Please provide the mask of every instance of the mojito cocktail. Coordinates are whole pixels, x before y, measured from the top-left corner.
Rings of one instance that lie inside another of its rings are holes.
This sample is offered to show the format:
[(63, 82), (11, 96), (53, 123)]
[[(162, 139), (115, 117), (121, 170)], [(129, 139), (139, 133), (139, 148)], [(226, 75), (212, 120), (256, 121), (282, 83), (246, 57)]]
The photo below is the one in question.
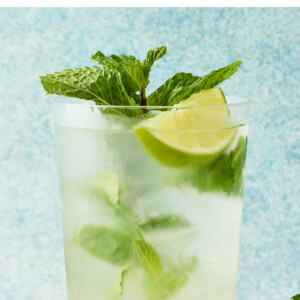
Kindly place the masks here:
[[(68, 300), (107, 300), (112, 299), (135, 300), (235, 300), (235, 295), (239, 242), (239, 230), (241, 217), (244, 167), (246, 152), (248, 113), (248, 103), (225, 96), (220, 88), (214, 86), (234, 73), (237, 67), (231, 65), (202, 77), (197, 77), (187, 73), (177, 73), (147, 99), (144, 90), (140, 88), (140, 99), (130, 93), (130, 79), (132, 59), (114, 56), (106, 57), (100, 52), (97, 56), (99, 63), (104, 65), (103, 69), (82, 69), (68, 70), (43, 77), (42, 82), (48, 92), (85, 99), (90, 101), (56, 101), (55, 106), (55, 126), (60, 183)], [(141, 68), (145, 68), (154, 57), (161, 58), (164, 47), (149, 51)], [(127, 95), (122, 103), (116, 102), (123, 93)], [(123, 85), (119, 84), (115, 90), (114, 81), (118, 78)], [(141, 85), (148, 81), (144, 78), (135, 82)], [(96, 96), (108, 103), (96, 102)], [(108, 67), (114, 70), (107, 77)], [(122, 73), (122, 63), (127, 73)]]

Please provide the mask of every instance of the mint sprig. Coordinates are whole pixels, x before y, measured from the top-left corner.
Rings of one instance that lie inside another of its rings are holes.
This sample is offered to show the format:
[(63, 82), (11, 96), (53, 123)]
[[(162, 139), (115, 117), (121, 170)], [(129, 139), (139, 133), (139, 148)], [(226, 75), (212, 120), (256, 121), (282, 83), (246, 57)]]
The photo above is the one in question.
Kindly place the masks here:
[[(72, 70), (66, 70), (52, 74), (48, 74), (44, 76), (40, 76), (42, 84), (47, 94), (54, 94), (94, 101), (99, 105), (142, 106), (168, 106), (176, 104), (192, 95), (204, 89), (212, 88), (216, 86), (233, 75), (241, 64), (241, 62), (237, 61), (225, 67), (212, 72), (202, 77), (194, 76), (189, 73), (178, 73), (170, 78), (147, 98), (146, 95), (146, 89), (149, 83), (149, 76), (154, 63), (161, 58), (167, 53), (167, 46), (161, 46), (147, 52), (146, 58), (141, 61), (131, 55), (115, 55), (105, 56), (100, 50), (90, 57), (102, 67), (90, 67), (79, 68)], [(125, 111), (120, 114), (131, 116), (135, 116), (136, 113)]]
[(292, 300), (300, 300), (300, 294), (298, 294), (290, 298)]

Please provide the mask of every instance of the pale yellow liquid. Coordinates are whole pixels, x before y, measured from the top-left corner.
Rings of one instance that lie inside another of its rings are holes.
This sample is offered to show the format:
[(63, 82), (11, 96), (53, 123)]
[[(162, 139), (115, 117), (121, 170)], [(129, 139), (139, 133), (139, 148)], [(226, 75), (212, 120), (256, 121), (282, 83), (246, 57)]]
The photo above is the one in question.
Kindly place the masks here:
[[(119, 175), (121, 184), (125, 187), (122, 196), (123, 204), (131, 208), (141, 220), (163, 214), (173, 214), (188, 220), (189, 227), (160, 230), (144, 234), (145, 239), (152, 245), (162, 259), (163, 271), (165, 263), (177, 264), (192, 257), (197, 257), (198, 263), (194, 271), (189, 274), (188, 282), (172, 295), (161, 299), (178, 300), (234, 300), (237, 270), (239, 241), (239, 231), (242, 203), (241, 196), (229, 196), (222, 191), (202, 192), (185, 181), (181, 183), (173, 178), (180, 178), (180, 169), (165, 167), (161, 165), (146, 152), (139, 143), (132, 132), (110, 131), (61, 127), (57, 126), (56, 131), (62, 203), (62, 213), (68, 296), (68, 300), (101, 300), (114, 299), (112, 295), (120, 283), (123, 267), (112, 265), (95, 257), (80, 247), (78, 237), (81, 228), (86, 224), (116, 226), (116, 222), (110, 209), (99, 204), (97, 200), (84, 191), (84, 182), (88, 176), (100, 172), (114, 172)], [(129, 271), (123, 281), (123, 294), (117, 299), (128, 300), (154, 300), (145, 291), (143, 285), (145, 270), (140, 266)]]

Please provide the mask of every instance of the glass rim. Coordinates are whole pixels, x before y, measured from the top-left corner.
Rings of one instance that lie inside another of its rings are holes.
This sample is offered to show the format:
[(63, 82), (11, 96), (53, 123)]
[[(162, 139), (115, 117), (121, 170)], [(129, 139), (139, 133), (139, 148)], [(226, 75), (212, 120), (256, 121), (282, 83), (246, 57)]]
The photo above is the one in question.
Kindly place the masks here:
[[(105, 110), (112, 109), (134, 109), (132, 110), (140, 109), (151, 110), (174, 109), (178, 108), (179, 109), (189, 109), (205, 107), (233, 107), (246, 106), (250, 106), (250, 100), (243, 96), (232, 95), (228, 95), (225, 99), (237, 99), (242, 100), (233, 103), (219, 104), (206, 104), (192, 105), (186, 106), (177, 104), (170, 106), (144, 106), (138, 105), (134, 106), (122, 105), (102, 105), (91, 103), (93, 100), (87, 100), (69, 97), (58, 98), (54, 99), (55, 106), (69, 106), (89, 108), (96, 108)], [(77, 103), (70, 99), (76, 99), (76, 101), (82, 100), (83, 102)]]

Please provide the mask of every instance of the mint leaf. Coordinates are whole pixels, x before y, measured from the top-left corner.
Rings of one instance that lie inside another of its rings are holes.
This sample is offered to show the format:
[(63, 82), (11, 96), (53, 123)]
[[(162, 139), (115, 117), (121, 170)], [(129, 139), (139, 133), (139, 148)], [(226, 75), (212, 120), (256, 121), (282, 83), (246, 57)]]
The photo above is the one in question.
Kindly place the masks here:
[(161, 279), (154, 281), (149, 276), (145, 276), (143, 283), (146, 295), (149, 300), (163, 300), (167, 299), (171, 297), (175, 294), (187, 284), (189, 280), (189, 274), (194, 271), (198, 263), (197, 258), (193, 257), (191, 261), (181, 267), (175, 267), (162, 274)]
[(201, 77), (194, 76), (189, 73), (177, 73), (170, 78), (161, 86), (148, 97), (148, 105), (155, 106), (172, 105), (177, 103), (187, 98), (194, 93), (194, 86), (196, 81), (200, 81)]
[(113, 70), (101, 69), (97, 67), (90, 68), (86, 67), (81, 69), (78, 68), (73, 70), (66, 70), (52, 74), (48, 74), (45, 76), (41, 76), (41, 82), (45, 90), (49, 94), (54, 94), (94, 101), (100, 105), (119, 105), (134, 106), (136, 105), (135, 100), (128, 95), (121, 80), (121, 76), (118, 72)]
[(146, 59), (143, 61), (142, 66), (144, 72), (144, 76), (147, 81), (147, 83), (146, 88), (149, 83), (149, 75), (152, 67), (155, 61), (159, 60), (161, 58), (165, 55), (167, 54), (167, 47), (165, 46), (160, 46), (162, 47), (157, 47), (153, 50), (148, 51), (147, 54)]
[(158, 255), (151, 245), (149, 244), (144, 240), (135, 240), (134, 243), (134, 248), (142, 265), (151, 277), (156, 280), (160, 278), (162, 273), (162, 267), (160, 259)]
[(102, 173), (97, 173), (92, 175), (88, 177), (88, 181), (87, 183), (90, 193), (97, 198), (101, 200), (102, 199), (105, 201), (110, 205), (114, 206), (118, 206), (119, 204), (119, 176), (117, 173), (109, 172), (106, 172)]
[(96, 61), (106, 69), (110, 69), (117, 70), (121, 75), (126, 83), (131, 87), (132, 91), (139, 91), (142, 87), (146, 87), (146, 79), (144, 75), (142, 63), (132, 55), (129, 56), (124, 54), (120, 55), (115, 55), (105, 56), (102, 52), (98, 51), (97, 53), (92, 56), (92, 59)]
[(291, 296), (291, 300), (300, 300), (300, 294), (298, 294), (292, 297)]
[(180, 102), (181, 101), (186, 99), (192, 95), (192, 94), (197, 93), (204, 89), (209, 89), (214, 87), (223, 81), (230, 78), (237, 70), (241, 63), (239, 60), (225, 67), (212, 72), (202, 77), (194, 76), (189, 73), (178, 73), (169, 79), (161, 86), (148, 97), (148, 105), (156, 106), (171, 106)]
[(119, 56), (115, 55), (111, 55), (111, 58), (122, 67), (123, 67), (132, 79), (136, 82), (140, 89), (147, 86), (146, 85), (147, 80), (145, 77), (143, 72), (142, 63), (137, 59), (133, 56), (121, 55)]
[(120, 231), (115, 230), (102, 226), (89, 225), (85, 225), (81, 230), (79, 236), (79, 243), (81, 247), (87, 251), (92, 255), (100, 259), (115, 265), (121, 266), (126, 264), (129, 260), (132, 254), (132, 242), (130, 236), (127, 235)]
[(110, 70), (117, 70), (120, 74), (122, 82), (129, 96), (134, 99), (137, 104), (140, 104), (140, 96), (136, 94), (140, 89), (140, 88), (136, 81), (133, 79), (131, 77), (121, 64), (114, 59), (115, 56), (106, 56), (100, 51), (98, 51), (98, 52), (93, 55), (92, 55), (91, 59), (95, 61), (99, 64), (105, 69)]
[(162, 271), (162, 267), (160, 259), (158, 255), (151, 245), (145, 241), (145, 240), (142, 234), (137, 225), (133, 224), (133, 227), (135, 234), (138, 238), (139, 239), (134, 241), (134, 248), (142, 265), (151, 277), (156, 280), (157, 279), (161, 276)]
[(175, 215), (162, 215), (160, 216), (151, 218), (145, 222), (140, 224), (139, 223), (139, 228), (144, 231), (148, 231), (164, 229), (172, 228), (185, 227), (189, 226), (189, 223), (185, 220)]

